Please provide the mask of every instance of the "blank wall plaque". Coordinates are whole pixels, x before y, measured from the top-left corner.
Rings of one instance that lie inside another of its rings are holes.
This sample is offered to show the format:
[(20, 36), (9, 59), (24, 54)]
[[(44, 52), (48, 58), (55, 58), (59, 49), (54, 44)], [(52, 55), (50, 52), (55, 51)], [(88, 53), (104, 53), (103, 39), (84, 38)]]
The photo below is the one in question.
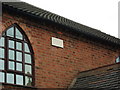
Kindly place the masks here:
[(64, 47), (63, 44), (63, 40), (53, 37), (52, 38), (52, 45), (54, 46), (63, 48)]

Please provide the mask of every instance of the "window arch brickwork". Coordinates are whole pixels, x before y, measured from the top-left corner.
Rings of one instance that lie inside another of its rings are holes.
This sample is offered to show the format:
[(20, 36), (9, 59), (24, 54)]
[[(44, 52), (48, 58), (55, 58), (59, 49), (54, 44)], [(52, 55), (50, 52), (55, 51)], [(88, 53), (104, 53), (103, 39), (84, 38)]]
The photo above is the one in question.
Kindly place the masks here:
[(34, 65), (33, 58), (33, 51), (29, 41), (26, 35), (22, 29), (16, 24), (14, 24), (11, 26), (3, 33), (1, 38), (0, 39), (0, 78), (1, 76), (0, 81), (0, 83), (14, 84), (19, 85), (28, 86), (32, 86), (34, 85), (33, 81), (34, 83), (33, 74), (34, 76), (33, 68), (34, 70), (33, 65)]

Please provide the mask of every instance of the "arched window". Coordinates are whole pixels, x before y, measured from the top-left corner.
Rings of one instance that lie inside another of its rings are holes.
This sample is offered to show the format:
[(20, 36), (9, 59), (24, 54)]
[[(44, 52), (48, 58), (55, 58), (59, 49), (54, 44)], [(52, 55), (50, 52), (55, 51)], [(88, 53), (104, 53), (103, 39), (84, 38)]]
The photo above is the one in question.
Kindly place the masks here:
[(23, 31), (18, 25), (14, 24), (5, 31), (0, 39), (0, 83), (4, 83), (11, 84), (27, 86), (33, 86), (33, 51), (29, 41), (27, 37)]
[(120, 56), (118, 57), (117, 57), (115, 62), (118, 63), (120, 63)]

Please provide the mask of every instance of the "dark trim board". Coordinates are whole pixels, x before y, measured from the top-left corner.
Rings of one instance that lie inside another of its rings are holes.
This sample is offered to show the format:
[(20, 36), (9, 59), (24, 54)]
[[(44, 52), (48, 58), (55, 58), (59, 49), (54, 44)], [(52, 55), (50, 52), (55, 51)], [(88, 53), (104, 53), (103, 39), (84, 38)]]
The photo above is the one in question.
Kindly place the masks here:
[(77, 23), (73, 21), (60, 16), (50, 12), (36, 7), (32, 5), (28, 4), (24, 2), (3, 2), (3, 4), (2, 2), (3, 8), (4, 6), (3, 11), (4, 9), (5, 8), (8, 9), (14, 10), (21, 13), (21, 14), (25, 14), (34, 18), (37, 18), (39, 20), (45, 20), (61, 25), (65, 27), (70, 28), (69, 32), (70, 31), (71, 32), (72, 31), (77, 33), (80, 34), (86, 35), (86, 37), (93, 38), (93, 39), (96, 38), (98, 40), (103, 41), (108, 43), (117, 45), (118, 47), (120, 44), (120, 39), (114, 37), (102, 32), (99, 30), (94, 29), (90, 27)]

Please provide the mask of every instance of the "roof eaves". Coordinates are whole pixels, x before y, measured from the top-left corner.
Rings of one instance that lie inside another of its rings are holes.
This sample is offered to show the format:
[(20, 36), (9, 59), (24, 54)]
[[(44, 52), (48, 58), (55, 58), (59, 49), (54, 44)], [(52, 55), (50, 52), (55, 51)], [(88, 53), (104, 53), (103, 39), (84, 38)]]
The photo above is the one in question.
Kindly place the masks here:
[[(12, 3), (8, 2), (6, 4), (6, 2), (2, 4), (17, 10), (20, 11), (24, 12), (25, 13), (38, 18), (41, 19), (41, 18), (44, 19), (51, 21), (55, 23), (60, 24), (62, 25), (70, 28), (74, 30), (72, 31), (79, 33), (77, 32), (82, 33), (89, 36), (101, 39), (102, 40), (108, 41), (115, 44), (120, 45), (120, 39), (114, 37), (102, 32), (99, 30), (94, 29), (89, 27), (75, 22), (71, 20), (69, 20), (65, 18), (58, 15), (52, 13), (48, 11), (44, 10), (38, 8), (23, 2), (19, 3), (21, 2), (18, 3), (18, 1), (16, 5), (16, 3)], [(24, 6), (26, 7), (21, 7)]]

